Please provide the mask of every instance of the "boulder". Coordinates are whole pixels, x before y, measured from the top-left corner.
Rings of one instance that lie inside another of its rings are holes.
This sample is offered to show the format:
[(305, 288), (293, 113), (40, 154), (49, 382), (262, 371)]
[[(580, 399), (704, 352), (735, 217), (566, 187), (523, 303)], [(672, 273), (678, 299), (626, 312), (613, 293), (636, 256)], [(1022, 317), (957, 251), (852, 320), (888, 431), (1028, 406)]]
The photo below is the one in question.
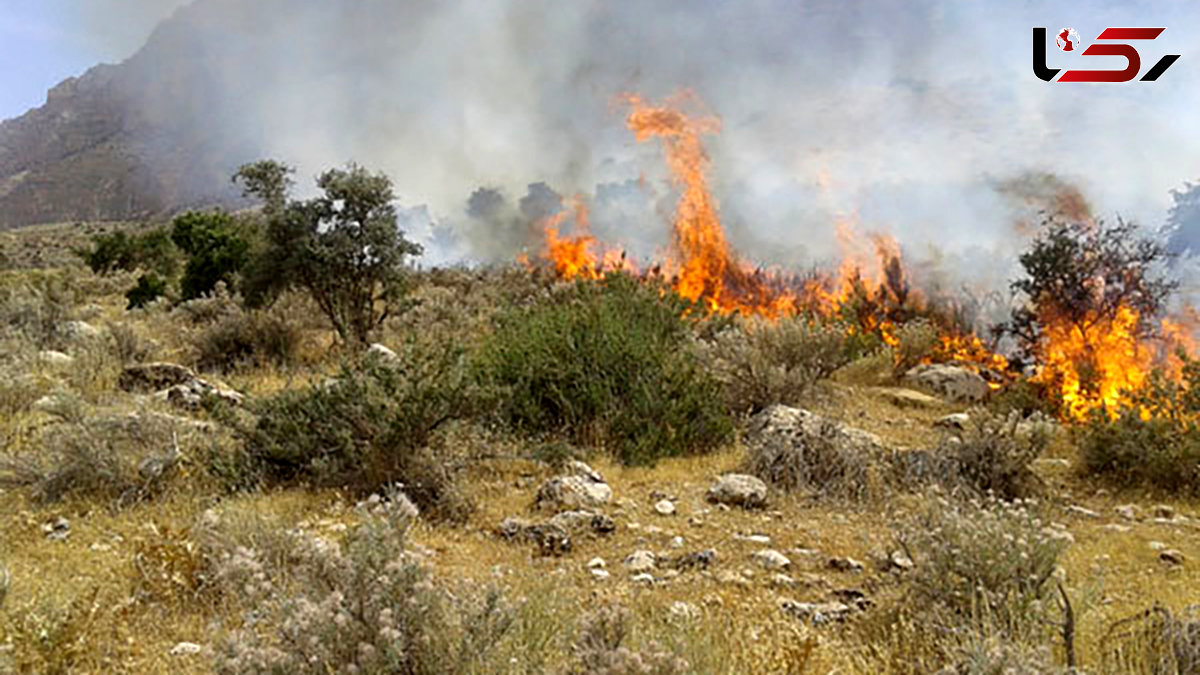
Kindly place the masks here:
[(903, 380), (906, 385), (927, 389), (953, 402), (979, 402), (985, 399), (990, 391), (988, 384), (979, 374), (965, 367), (948, 364), (926, 364), (915, 367), (906, 373)]
[(847, 497), (865, 496), (869, 483), (869, 467), (887, 451), (877, 436), (805, 410), (774, 404), (751, 418), (746, 440), (751, 472), (775, 486), (786, 490), (805, 489)]
[(710, 502), (747, 508), (760, 508), (765, 505), (767, 497), (767, 485), (759, 478), (745, 474), (731, 474), (721, 475), (707, 492), (707, 498)]
[(244, 400), (243, 395), (222, 385), (212, 383), (202, 379), (196, 378), (186, 383), (172, 386), (155, 394), (170, 403), (179, 407), (187, 409), (199, 409), (206, 398), (211, 397), (227, 404), (236, 406), (242, 404)]
[(535, 507), (556, 512), (572, 510), (584, 510), (600, 507), (608, 503), (612, 497), (612, 489), (607, 483), (594, 481), (592, 477), (585, 475), (570, 475), (550, 479), (540, 487), (535, 500)]
[(561, 512), (548, 519), (547, 524), (560, 528), (571, 533), (591, 532), (597, 534), (608, 534), (616, 530), (615, 522), (608, 516), (589, 511), (576, 510)]
[(814, 625), (818, 625), (845, 620), (853, 611), (853, 607), (841, 602), (809, 603), (785, 599), (781, 603), (781, 607), (784, 612), (801, 620), (806, 621)]
[(880, 387), (875, 390), (886, 400), (897, 407), (906, 408), (932, 408), (941, 404), (940, 400), (925, 393), (906, 388), (886, 387)]

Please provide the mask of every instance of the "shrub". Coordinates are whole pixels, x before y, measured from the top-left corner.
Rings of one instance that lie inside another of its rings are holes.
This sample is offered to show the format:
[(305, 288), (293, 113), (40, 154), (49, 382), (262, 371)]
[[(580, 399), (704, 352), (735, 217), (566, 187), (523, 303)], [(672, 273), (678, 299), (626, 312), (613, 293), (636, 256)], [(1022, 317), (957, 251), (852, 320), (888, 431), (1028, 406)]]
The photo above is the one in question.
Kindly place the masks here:
[(234, 303), (222, 314), (195, 334), (192, 345), (196, 353), (197, 368), (208, 370), (229, 370), (245, 364), (268, 365), (279, 367), (290, 365), (296, 361), (303, 335), (298, 323), (283, 311), (274, 307), (263, 309), (245, 309)]
[(127, 309), (134, 309), (141, 308), (166, 295), (168, 287), (168, 281), (153, 273), (147, 273), (139, 276), (136, 285), (125, 293), (127, 301)]
[(820, 379), (828, 376), (847, 361), (846, 331), (841, 326), (819, 323), (800, 316), (773, 321), (756, 318), (746, 319), (738, 325), (720, 332), (711, 343), (701, 345), (703, 359), (724, 389), (727, 406), (736, 413), (752, 414), (774, 403), (795, 404)]
[(692, 672), (687, 661), (656, 643), (651, 643), (644, 649), (636, 650), (627, 645), (632, 627), (632, 612), (618, 605), (608, 605), (590, 613), (583, 618), (578, 634), (575, 648), (578, 666), (568, 671), (572, 675), (682, 675)]
[(722, 406), (719, 384), (702, 369), (695, 354), (685, 348), (690, 327), (683, 315), (694, 308), (667, 290), (644, 285), (626, 275), (616, 275), (595, 283), (581, 283), (565, 288), (545, 302), (505, 312), (483, 350), (479, 368), (482, 379), (505, 390), (499, 413), (508, 424), (520, 431), (562, 433), (583, 444), (604, 444), (625, 464), (647, 463), (659, 457), (706, 451), (728, 440), (733, 426)]
[(247, 629), (229, 636), (217, 658), (217, 672), (223, 675), (332, 673), (428, 675), (476, 672), (511, 626), (513, 615), (496, 592), (457, 599), (435, 585), (423, 561), (406, 549), (406, 532), (417, 511), (401, 494), (386, 500), (375, 498), (362, 505), (365, 520), (348, 533), (343, 546), (309, 537), (298, 537), (291, 558), (296, 562), (290, 571), (295, 583), (286, 588), (265, 572), (254, 551), (241, 550), (228, 557), (220, 573), (267, 617), (269, 631)]
[(894, 373), (899, 377), (920, 363), (931, 354), (938, 343), (938, 331), (930, 322), (923, 320), (917, 320), (905, 323), (896, 332), (896, 343), (893, 347), (894, 363)]
[(1184, 358), (1181, 381), (1172, 380), (1160, 372), (1153, 373), (1147, 385), (1113, 415), (1104, 410), (1094, 412), (1086, 425), (1077, 430), (1077, 443), (1081, 451), (1083, 470), (1117, 485), (1151, 487), (1173, 492), (1200, 493), (1200, 387), (1200, 361)]
[(1149, 675), (1165, 675), (1200, 672), (1200, 606), (1191, 606), (1178, 613), (1156, 604), (1154, 607), (1112, 624), (1103, 639), (1104, 650), (1102, 656), (1105, 672), (1142, 673)]
[(302, 390), (285, 391), (257, 402), (251, 407), (258, 420), (252, 425), (239, 425), (249, 464), (246, 468), (271, 483), (307, 482), (320, 486), (344, 487), (367, 493), (398, 481), (425, 512), (438, 517), (461, 518), (468, 506), (454, 484), (451, 458), (434, 456), (428, 446), (432, 436), (444, 423), (469, 413), (474, 398), (463, 368), (464, 352), (454, 345), (409, 343), (402, 346), (395, 361), (368, 357), (355, 367), (346, 365), (337, 379)]
[(43, 431), (41, 451), (0, 457), (0, 486), (28, 486), (36, 500), (46, 502), (57, 501), (72, 495), (83, 495), (110, 500), (117, 505), (125, 505), (160, 494), (175, 473), (181, 456), (176, 444), (178, 436), (170, 419), (141, 415), (92, 417), (53, 425)]
[(939, 496), (934, 499), (924, 513), (901, 529), (898, 536), (915, 565), (910, 588), (916, 606), (932, 609), (935, 619), (951, 625), (964, 625), (1001, 630), (1012, 638), (1042, 627), (1059, 557), (1067, 545), (1060, 534), (1044, 525), (1035, 512), (1036, 503), (1018, 500), (1007, 502), (991, 496), (967, 501), (951, 501)]
[(1050, 442), (1047, 426), (1035, 424), (1024, 429), (1019, 415), (1011, 414), (1006, 418), (992, 418), (979, 411), (972, 416), (967, 428), (959, 437), (943, 446), (942, 451), (953, 462), (953, 475), (948, 484), (952, 486), (964, 486), (979, 495), (990, 493), (1007, 500), (1031, 497), (1038, 491), (1038, 479), (1031, 467), (1032, 462), (1040, 456)]
[(98, 589), (79, 593), (67, 603), (44, 597), (26, 605), (10, 608), (0, 613), (0, 673), (37, 673), (41, 675), (65, 675), (102, 668), (101, 663), (111, 660), (117, 644), (111, 633), (101, 633), (98, 625), (111, 604), (98, 602)]
[(64, 328), (76, 306), (81, 303), (84, 297), (79, 287), (63, 274), (51, 273), (37, 273), (4, 279), (0, 286), (0, 329), (24, 338), (40, 349), (60, 348), (66, 344), (68, 338)]
[(176, 217), (172, 223), (171, 238), (179, 248), (187, 254), (187, 260), (180, 283), (180, 290), (184, 300), (196, 298), (213, 291), (218, 282), (223, 282), (231, 288), (235, 287), (235, 280), (249, 259), (251, 244), (250, 233), (230, 215), (221, 211), (207, 212), (192, 211)]
[(98, 274), (109, 274), (118, 270), (132, 272), (142, 270), (166, 277), (174, 276), (178, 265), (178, 253), (167, 230), (163, 228), (157, 228), (147, 232), (132, 235), (123, 230), (92, 236), (92, 249), (83, 251), (79, 254), (91, 270)]

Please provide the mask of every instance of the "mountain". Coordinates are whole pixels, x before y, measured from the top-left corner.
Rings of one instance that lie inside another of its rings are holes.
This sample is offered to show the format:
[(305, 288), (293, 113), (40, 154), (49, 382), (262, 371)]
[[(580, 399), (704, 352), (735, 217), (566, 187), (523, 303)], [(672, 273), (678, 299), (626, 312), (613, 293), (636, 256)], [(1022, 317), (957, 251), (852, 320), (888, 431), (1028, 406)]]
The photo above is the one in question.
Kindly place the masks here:
[(45, 105), (0, 124), (0, 229), (35, 223), (139, 218), (189, 206), (235, 204), (240, 196), (228, 179), (240, 162), (255, 158), (254, 144), (221, 132), (223, 119), (237, 112), (229, 103), (238, 99), (212, 74), (215, 24), (204, 21), (199, 5), (184, 9), (158, 27), (141, 50), (120, 65), (99, 65), (50, 89)]

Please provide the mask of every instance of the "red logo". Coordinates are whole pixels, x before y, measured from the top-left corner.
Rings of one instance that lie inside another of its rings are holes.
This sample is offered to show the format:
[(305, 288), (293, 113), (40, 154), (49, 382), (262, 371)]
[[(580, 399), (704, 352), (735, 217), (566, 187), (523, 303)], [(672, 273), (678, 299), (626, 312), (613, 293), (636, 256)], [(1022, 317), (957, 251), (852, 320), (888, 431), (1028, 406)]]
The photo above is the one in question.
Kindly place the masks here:
[[(1057, 82), (1127, 82), (1136, 78), (1141, 71), (1141, 56), (1135, 47), (1121, 42), (1093, 44), (1080, 52), (1082, 56), (1120, 56), (1126, 60), (1126, 67), (1121, 70), (1067, 70), (1058, 77)], [(1045, 27), (1033, 27), (1033, 69), (1036, 76), (1047, 82), (1054, 81), (1060, 70), (1046, 67), (1047, 32)], [(1166, 28), (1130, 28), (1110, 27), (1101, 32), (1095, 41), (1147, 41), (1156, 39)], [(1163, 55), (1139, 80), (1148, 82), (1157, 80), (1181, 55)], [(1063, 51), (1069, 52), (1077, 50), (1081, 44), (1074, 29), (1065, 28), (1055, 36), (1058, 47)]]

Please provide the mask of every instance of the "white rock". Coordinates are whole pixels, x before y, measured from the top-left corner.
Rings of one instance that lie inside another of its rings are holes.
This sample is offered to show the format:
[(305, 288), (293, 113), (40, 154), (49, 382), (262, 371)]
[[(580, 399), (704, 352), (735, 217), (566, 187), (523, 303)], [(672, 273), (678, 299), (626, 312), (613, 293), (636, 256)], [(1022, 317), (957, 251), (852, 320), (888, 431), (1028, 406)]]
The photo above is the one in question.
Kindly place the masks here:
[(1095, 511), (1091, 510), (1079, 505), (1068, 505), (1065, 510), (1072, 514), (1088, 518), (1099, 518), (1100, 514)]
[(171, 656), (180, 656), (195, 655), (200, 653), (203, 651), (203, 647), (198, 644), (190, 642), (180, 642), (173, 647), (169, 652)]
[(667, 499), (664, 499), (657, 502), (654, 507), (656, 512), (665, 516), (673, 515), (676, 510), (675, 504), (671, 501)]
[(624, 560), (624, 565), (631, 573), (636, 574), (646, 572), (655, 568), (656, 561), (656, 556), (652, 552), (645, 550), (638, 550), (633, 553)]
[(987, 397), (989, 390), (987, 383), (979, 374), (964, 367), (947, 364), (925, 364), (909, 370), (905, 375), (903, 380), (906, 385), (927, 388), (953, 402), (978, 402)]
[(384, 363), (392, 363), (398, 361), (399, 357), (393, 350), (379, 343), (373, 343), (368, 348), (366, 352), (366, 357), (376, 359)]
[(641, 573), (635, 575), (631, 577), (631, 581), (635, 582), (635, 583), (652, 584), (656, 581), (652, 574), (645, 573)]
[(1159, 552), (1167, 550), (1168, 547), (1165, 543), (1157, 541), (1152, 541), (1148, 544), (1150, 549), (1154, 550)]
[(598, 580), (602, 580), (607, 579), (611, 576), (607, 570), (603, 569), (593, 569), (589, 570), (592, 577)]
[(719, 477), (707, 493), (707, 499), (718, 504), (727, 506), (732, 505), (748, 508), (755, 508), (763, 506), (766, 502), (767, 496), (767, 485), (757, 477), (744, 474), (725, 474)]
[(765, 569), (770, 570), (778, 570), (786, 568), (790, 566), (791, 562), (788, 558), (778, 551), (771, 549), (763, 549), (756, 552), (752, 555), (752, 559), (759, 565)]
[(63, 352), (52, 350), (42, 350), (38, 356), (40, 361), (48, 365), (65, 367), (71, 365), (75, 362), (75, 358)]
[(602, 558), (596, 557), (588, 561), (587, 567), (591, 569), (601, 569), (606, 567), (606, 561)]
[(1120, 505), (1114, 508), (1115, 513), (1126, 520), (1134, 521), (1138, 519), (1138, 510), (1135, 504), (1126, 504), (1124, 505)]
[(676, 536), (671, 539), (670, 546), (674, 549), (678, 549), (682, 548), (685, 544), (685, 539), (681, 536)]

